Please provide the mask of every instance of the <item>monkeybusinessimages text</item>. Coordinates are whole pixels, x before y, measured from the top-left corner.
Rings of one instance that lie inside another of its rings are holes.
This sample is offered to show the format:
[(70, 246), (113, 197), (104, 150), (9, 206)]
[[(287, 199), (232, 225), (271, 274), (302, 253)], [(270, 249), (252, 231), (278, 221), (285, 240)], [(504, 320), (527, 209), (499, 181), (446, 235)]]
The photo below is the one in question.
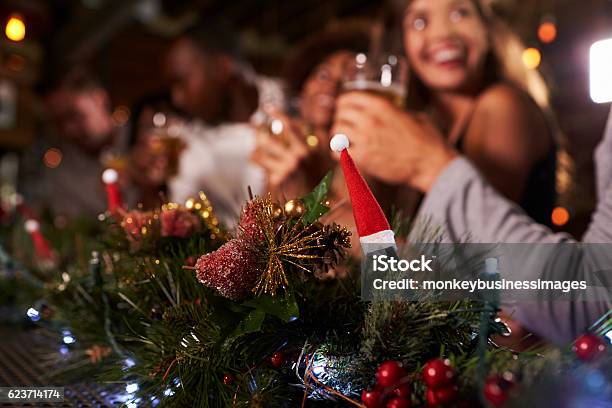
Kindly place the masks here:
[[(577, 290), (587, 290), (587, 281), (547, 280), (538, 279), (534, 280), (513, 280), (500, 277), (498, 273), (484, 273), (473, 279), (459, 279), (455, 278), (426, 280), (407, 277), (396, 277), (391, 278), (381, 277), (375, 277), (372, 281), (372, 289), (377, 290), (433, 290), (456, 291), (467, 291), (471, 293), (487, 290), (548, 290), (566, 293)], [(387, 255), (371, 255), (371, 266), (370, 270), (375, 273), (408, 273), (413, 272), (434, 273), (435, 265), (435, 257), (429, 257), (422, 255), (413, 259), (400, 259)]]

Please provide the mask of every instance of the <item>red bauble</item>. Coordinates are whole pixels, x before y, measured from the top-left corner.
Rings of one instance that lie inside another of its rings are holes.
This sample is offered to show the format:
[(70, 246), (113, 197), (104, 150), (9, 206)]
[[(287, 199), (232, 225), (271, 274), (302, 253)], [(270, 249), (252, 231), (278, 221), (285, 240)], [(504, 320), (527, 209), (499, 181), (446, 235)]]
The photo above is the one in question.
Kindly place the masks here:
[(235, 381), (235, 377), (231, 374), (227, 373), (229, 374), (225, 374), (223, 378), (223, 381), (225, 385), (230, 385)]
[(410, 402), (408, 399), (397, 397), (393, 398), (387, 402), (386, 407), (387, 408), (409, 408), (410, 406)]
[(379, 366), (376, 374), (376, 378), (377, 384), (383, 387), (390, 387), (396, 385), (406, 374), (405, 370), (401, 366), (397, 361), (385, 361)]
[(435, 397), (437, 404), (442, 405), (448, 405), (454, 402), (457, 398), (459, 389), (457, 385), (454, 384), (440, 388), (434, 390)]
[(276, 352), (271, 356), (270, 361), (273, 367), (277, 368), (281, 368), (284, 365), (285, 361), (285, 357), (284, 353), (279, 351), (280, 352)]
[(382, 393), (377, 390), (363, 390), (361, 397), (362, 401), (366, 406), (368, 408), (381, 408), (383, 405)]
[(603, 339), (596, 335), (588, 333), (590, 334), (585, 334), (579, 337), (574, 344), (573, 349), (578, 358), (584, 361), (591, 361), (596, 359), (605, 353), (606, 349), (606, 344)]
[(258, 199), (253, 199), (245, 207), (242, 212), (237, 230), (237, 237), (241, 239), (246, 239), (255, 242), (263, 241), (265, 237), (258, 221), (258, 215), (264, 211), (264, 206), (262, 201)]
[(434, 389), (443, 387), (452, 383), (454, 376), (454, 371), (449, 360), (433, 359), (426, 363), (422, 371), (423, 379), (427, 386)]
[(406, 399), (410, 398), (410, 396), (412, 392), (412, 388), (410, 384), (406, 383), (401, 385), (397, 387), (393, 390), (393, 395), (394, 395), (400, 398), (404, 398)]
[(504, 404), (508, 398), (510, 389), (514, 386), (514, 382), (505, 378), (500, 375), (489, 376), (486, 381), (484, 386), (483, 393), (488, 402), (489, 402), (494, 406), (500, 406)]

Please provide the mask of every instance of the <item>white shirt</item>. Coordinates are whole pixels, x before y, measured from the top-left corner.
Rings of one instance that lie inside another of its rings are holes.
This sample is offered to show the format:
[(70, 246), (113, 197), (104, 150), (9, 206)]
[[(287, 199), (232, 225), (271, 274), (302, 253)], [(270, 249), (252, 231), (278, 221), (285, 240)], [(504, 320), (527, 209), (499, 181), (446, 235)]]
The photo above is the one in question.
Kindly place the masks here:
[[(199, 120), (195, 120), (184, 128), (180, 135), (187, 145), (180, 158), (178, 175), (169, 182), (169, 192), (171, 201), (181, 203), (192, 197), (197, 197), (198, 191), (203, 191), (210, 200), (218, 218), (227, 228), (232, 228), (237, 222), (240, 211), (248, 199), (248, 186), (254, 194), (263, 194), (266, 183), (266, 176), (264, 170), (250, 161), (250, 157), (256, 147), (255, 130), (250, 123), (227, 123), (211, 127)], [(250, 119), (252, 123), (261, 122), (262, 110), (263, 105), (272, 105), (282, 109), (283, 96), (282, 87), (278, 81), (260, 77), (255, 80), (259, 95), (259, 107)]]

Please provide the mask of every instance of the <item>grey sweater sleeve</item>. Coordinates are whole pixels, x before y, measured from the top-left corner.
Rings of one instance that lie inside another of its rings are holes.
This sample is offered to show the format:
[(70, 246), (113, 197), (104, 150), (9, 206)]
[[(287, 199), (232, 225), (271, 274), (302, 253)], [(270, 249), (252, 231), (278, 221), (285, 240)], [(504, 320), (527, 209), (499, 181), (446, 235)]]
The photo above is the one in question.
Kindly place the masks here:
[[(501, 196), (466, 158), (458, 157), (444, 170), (426, 197), (419, 211), (419, 216), (429, 218), (433, 224), (441, 226), (446, 235), (445, 241), (454, 242), (506, 243), (575, 243), (567, 234), (555, 233), (530, 219), (518, 206)], [(517, 319), (525, 326), (536, 333), (554, 342), (562, 343), (571, 341), (607, 311), (612, 309), (612, 303), (609, 297), (595, 301), (583, 301), (553, 300), (545, 293), (540, 293), (538, 301), (522, 301), (514, 304)], [(604, 286), (609, 288), (610, 272), (609, 265), (612, 265), (612, 251), (602, 250), (587, 250), (560, 265), (555, 259), (545, 259), (541, 256), (533, 256), (524, 260), (521, 278), (534, 280), (548, 278), (553, 265), (556, 280), (579, 280), (585, 278), (585, 268), (577, 264), (588, 264), (604, 273)], [(596, 155), (600, 201), (591, 223), (583, 239), (585, 243), (612, 243), (612, 189), (609, 184), (612, 176), (612, 126), (610, 124)]]

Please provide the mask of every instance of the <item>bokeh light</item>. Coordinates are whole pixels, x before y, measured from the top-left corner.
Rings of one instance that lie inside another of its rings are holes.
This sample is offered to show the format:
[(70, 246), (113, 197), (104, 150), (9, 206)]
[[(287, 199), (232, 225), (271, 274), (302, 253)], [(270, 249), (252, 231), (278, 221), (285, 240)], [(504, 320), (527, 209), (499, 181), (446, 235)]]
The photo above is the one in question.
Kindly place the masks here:
[(540, 51), (536, 48), (531, 47), (524, 50), (522, 56), (523, 62), (528, 69), (534, 69), (538, 68), (541, 62), (541, 55)]
[(130, 111), (128, 107), (126, 106), (121, 105), (116, 107), (112, 114), (112, 119), (115, 124), (119, 126), (123, 125), (127, 123), (130, 117)]
[(592, 100), (597, 103), (606, 103), (612, 101), (612, 81), (610, 81), (610, 73), (612, 69), (612, 38), (598, 41), (593, 44), (590, 49), (590, 95)]
[(538, 37), (540, 41), (547, 44), (554, 42), (557, 36), (557, 28), (554, 22), (547, 21), (541, 24), (538, 29)]
[(43, 159), (44, 165), (49, 168), (56, 168), (61, 164), (63, 157), (62, 153), (59, 149), (55, 148), (49, 148), (44, 154)]
[(7, 22), (5, 29), (5, 33), (7, 38), (11, 40), (16, 42), (21, 41), (25, 38), (26, 32), (26, 27), (24, 22), (21, 16), (17, 15), (12, 15)]
[(311, 148), (314, 148), (318, 146), (319, 142), (319, 140), (317, 136), (312, 134), (306, 137), (306, 141), (307, 145)]
[(570, 217), (570, 213), (569, 212), (566, 208), (562, 207), (555, 207), (552, 212), (551, 219), (552, 223), (556, 226), (562, 226), (566, 225), (569, 221)]

